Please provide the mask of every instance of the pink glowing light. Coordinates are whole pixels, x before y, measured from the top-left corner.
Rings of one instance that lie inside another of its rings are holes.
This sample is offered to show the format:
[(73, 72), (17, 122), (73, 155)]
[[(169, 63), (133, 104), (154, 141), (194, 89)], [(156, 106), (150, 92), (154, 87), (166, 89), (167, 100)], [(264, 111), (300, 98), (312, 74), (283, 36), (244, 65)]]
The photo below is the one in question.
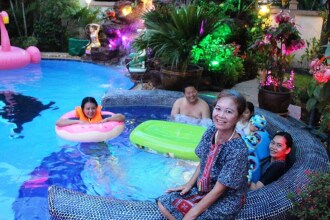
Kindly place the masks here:
[(201, 24), (201, 25), (199, 33), (201, 36), (204, 32), (204, 19)]

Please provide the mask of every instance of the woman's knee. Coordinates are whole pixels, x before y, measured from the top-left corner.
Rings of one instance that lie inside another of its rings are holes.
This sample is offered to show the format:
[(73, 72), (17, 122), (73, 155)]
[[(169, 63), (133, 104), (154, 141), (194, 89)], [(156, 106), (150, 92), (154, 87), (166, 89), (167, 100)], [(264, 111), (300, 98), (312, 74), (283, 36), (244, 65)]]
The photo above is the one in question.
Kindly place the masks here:
[(167, 211), (165, 207), (158, 201), (157, 200), (157, 204), (159, 208), (162, 213), (165, 211)]
[(158, 201), (157, 200), (157, 204), (161, 213), (162, 213), (164, 217), (170, 220), (175, 220), (175, 219), (163, 205)]

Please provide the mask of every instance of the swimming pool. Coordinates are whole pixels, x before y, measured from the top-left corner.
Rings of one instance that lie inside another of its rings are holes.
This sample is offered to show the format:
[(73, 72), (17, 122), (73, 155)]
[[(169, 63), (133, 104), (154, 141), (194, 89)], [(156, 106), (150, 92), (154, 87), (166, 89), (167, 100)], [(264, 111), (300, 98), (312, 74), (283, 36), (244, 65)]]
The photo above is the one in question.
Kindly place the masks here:
[(137, 124), (146, 119), (166, 119), (170, 109), (161, 107), (143, 108), (138, 106), (134, 107), (117, 107), (105, 110), (124, 113), (127, 117), (125, 130), (120, 136), (106, 143), (78, 143), (66, 141), (57, 137), (54, 130), (54, 123), (61, 115), (79, 105), (82, 98), (86, 96), (94, 96), (99, 103), (106, 91), (117, 90), (128, 90), (134, 85), (125, 75), (125, 71), (120, 67), (109, 67), (73, 61), (43, 60), (39, 65), (30, 65), (18, 70), (0, 71), (0, 140), (1, 144), (0, 165), (0, 219), (48, 219), (47, 196), (47, 189), (49, 185), (57, 184), (62, 186), (89, 194), (107, 196), (121, 199), (140, 200), (151, 200), (161, 194), (166, 188), (185, 181), (183, 176), (189, 176), (194, 165), (186, 162), (169, 158), (159, 155), (147, 153), (133, 146), (128, 139), (129, 133)]

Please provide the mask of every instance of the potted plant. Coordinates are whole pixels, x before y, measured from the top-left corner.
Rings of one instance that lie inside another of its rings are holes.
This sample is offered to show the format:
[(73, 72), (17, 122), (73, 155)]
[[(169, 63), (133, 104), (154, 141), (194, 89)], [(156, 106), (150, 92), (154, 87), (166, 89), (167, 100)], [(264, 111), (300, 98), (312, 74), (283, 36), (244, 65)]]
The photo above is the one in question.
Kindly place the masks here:
[(189, 80), (198, 84), (200, 78), (203, 70), (201, 67), (191, 65), (191, 51), (194, 45), (196, 45), (206, 36), (217, 28), (219, 24), (219, 20), (217, 14), (212, 10), (207, 10), (207, 8), (192, 4), (175, 7), (173, 5), (167, 4), (168, 5), (163, 5), (154, 10), (148, 11), (143, 15), (146, 31), (133, 41), (133, 47), (139, 51), (148, 48), (153, 52), (155, 58), (159, 60), (161, 67), (161, 76), (162, 86), (166, 89), (181, 90), (181, 86), (184, 81)]
[[(292, 53), (305, 47), (305, 43), (303, 39), (301, 39), (300, 34), (291, 16), (286, 12), (281, 11), (280, 13), (275, 16), (275, 21), (278, 26), (270, 26), (264, 30), (264, 35), (256, 41), (254, 43), (250, 48), (256, 49), (258, 54), (263, 56), (264, 64), (262, 68), (261, 80), (259, 90), (258, 99), (260, 107), (279, 114), (283, 113), (285, 114), (290, 103), (291, 95), (291, 91), (293, 87), (293, 79), (294, 73), (290, 64), (293, 57)], [(286, 79), (286, 73), (290, 73), (290, 77)]]

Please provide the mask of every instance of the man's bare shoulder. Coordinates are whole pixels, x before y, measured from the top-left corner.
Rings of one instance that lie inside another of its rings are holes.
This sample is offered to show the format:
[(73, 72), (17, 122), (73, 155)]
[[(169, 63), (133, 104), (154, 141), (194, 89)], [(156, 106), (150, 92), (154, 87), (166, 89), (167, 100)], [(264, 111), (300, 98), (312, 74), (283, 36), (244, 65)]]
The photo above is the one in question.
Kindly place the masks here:
[(174, 103), (175, 104), (179, 104), (183, 103), (183, 102), (185, 99), (185, 97), (180, 97), (182, 98), (178, 98)]
[(199, 96), (198, 100), (199, 98), (199, 102), (201, 105), (208, 106), (209, 106), (207, 102), (201, 98)]

